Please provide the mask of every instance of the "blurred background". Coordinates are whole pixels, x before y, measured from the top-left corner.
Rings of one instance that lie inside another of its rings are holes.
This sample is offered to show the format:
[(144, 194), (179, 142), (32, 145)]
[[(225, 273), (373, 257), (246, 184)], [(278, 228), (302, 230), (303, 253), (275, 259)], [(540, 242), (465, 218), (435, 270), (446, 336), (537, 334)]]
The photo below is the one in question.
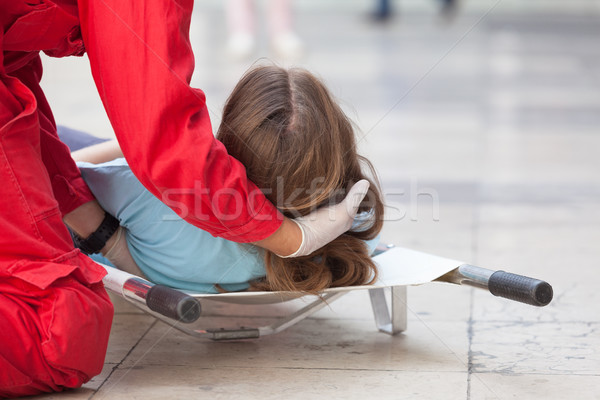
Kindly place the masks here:
[[(283, 65), (302, 66), (321, 76), (356, 125), (360, 151), (371, 159), (379, 173), (388, 205), (383, 239), (395, 244), (547, 280), (555, 287), (555, 301), (543, 310), (498, 300), (483, 292), (432, 285), (410, 289), (409, 304), (413, 319), (460, 323), (460, 334), (467, 337), (469, 374), (492, 374), (468, 390), (500, 394), (512, 374), (561, 376), (561, 385), (597, 387), (600, 373), (600, 273), (600, 153), (600, 0), (463, 0), (452, 6), (436, 0), (391, 0), (385, 13), (379, 0), (292, 0), (288, 38), (275, 45), (270, 26), (269, 1), (256, 1), (254, 33), (232, 40), (231, 16), (222, 0), (197, 1), (190, 33), (197, 63), (192, 85), (205, 91), (215, 131), (226, 97), (245, 70), (262, 57)], [(57, 60), (45, 58), (45, 76), (42, 82), (58, 123), (106, 137), (113, 135), (90, 76), (86, 58)], [(441, 338), (454, 330), (437, 324), (435, 331)]]

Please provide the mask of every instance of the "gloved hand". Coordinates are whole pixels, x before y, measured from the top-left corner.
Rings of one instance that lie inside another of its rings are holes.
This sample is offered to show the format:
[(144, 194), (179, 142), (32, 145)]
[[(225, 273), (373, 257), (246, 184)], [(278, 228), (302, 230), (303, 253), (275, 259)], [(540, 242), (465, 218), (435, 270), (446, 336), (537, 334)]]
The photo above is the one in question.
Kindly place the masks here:
[(370, 185), (368, 180), (361, 180), (352, 187), (343, 201), (333, 206), (322, 207), (305, 216), (294, 219), (292, 219), (300, 228), (302, 232), (302, 242), (299, 249), (291, 255), (279, 257), (285, 258), (305, 256), (324, 246), (342, 234), (350, 229), (353, 223), (359, 206), (366, 195)]
[(111, 245), (110, 240), (102, 251), (103, 256), (119, 269), (132, 274), (144, 277), (144, 275), (132, 257), (128, 247), (124, 228), (120, 225), (119, 227), (114, 235), (115, 240)]

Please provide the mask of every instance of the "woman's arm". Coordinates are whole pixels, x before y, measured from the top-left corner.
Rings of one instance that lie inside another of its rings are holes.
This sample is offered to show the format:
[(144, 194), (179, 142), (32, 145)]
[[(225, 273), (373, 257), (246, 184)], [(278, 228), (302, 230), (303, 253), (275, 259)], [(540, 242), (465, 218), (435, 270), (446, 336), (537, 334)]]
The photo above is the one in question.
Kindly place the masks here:
[(117, 140), (110, 140), (105, 142), (100, 143), (89, 146), (72, 152), (71, 155), (75, 162), (82, 161), (97, 164), (113, 160), (117, 158), (124, 157)]
[[(268, 237), (260, 241), (255, 242), (254, 244), (260, 247), (282, 256), (288, 256), (293, 254), (299, 250), (303, 242), (303, 234), (299, 226), (291, 220), (285, 217), (282, 223), (275, 233)], [(326, 243), (323, 243), (320, 247)]]

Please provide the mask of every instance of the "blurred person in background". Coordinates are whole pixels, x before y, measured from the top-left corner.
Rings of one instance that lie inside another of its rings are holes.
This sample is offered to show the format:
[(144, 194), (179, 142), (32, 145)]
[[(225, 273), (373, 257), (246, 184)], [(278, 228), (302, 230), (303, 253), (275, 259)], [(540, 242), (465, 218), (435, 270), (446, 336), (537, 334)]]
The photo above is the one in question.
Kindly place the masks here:
[[(375, 21), (382, 22), (388, 21), (393, 15), (393, 11), (392, 7), (391, 0), (376, 0), (375, 10), (372, 12), (372, 16)], [(442, 15), (447, 16), (451, 16), (456, 9), (457, 5), (457, 0), (440, 0), (442, 4), (441, 11)]]
[[(239, 59), (251, 57), (256, 48), (257, 22), (258, 6), (254, 0), (226, 0), (226, 15), (229, 32), (227, 49), (232, 56)], [(297, 59), (303, 54), (304, 48), (302, 41), (294, 31), (291, 0), (267, 0), (267, 22), (271, 48), (275, 52), (276, 56), (285, 59)]]

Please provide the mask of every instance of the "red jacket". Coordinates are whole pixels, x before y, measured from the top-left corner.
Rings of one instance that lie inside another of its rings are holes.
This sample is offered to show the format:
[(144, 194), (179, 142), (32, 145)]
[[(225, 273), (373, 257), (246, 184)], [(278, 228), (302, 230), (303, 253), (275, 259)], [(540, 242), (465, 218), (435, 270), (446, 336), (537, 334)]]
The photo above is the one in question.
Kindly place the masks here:
[[(269, 236), (280, 226), (282, 216), (247, 177), (243, 165), (227, 154), (223, 145), (214, 138), (203, 92), (188, 85), (195, 65), (188, 36), (193, 0), (145, 0), (141, 1), (105, 0), (66, 0), (42, 1), (0, 0), (0, 19), (4, 34), (1, 43), (4, 53), (1, 59), (6, 71), (16, 70), (37, 56), (40, 50), (57, 57), (88, 53), (93, 76), (104, 106), (129, 165), (145, 187), (189, 222), (217, 236), (240, 242), (256, 241)], [(62, 184), (52, 188), (64, 214), (80, 204), (71, 186)], [(78, 181), (80, 177), (66, 176), (67, 181)]]

